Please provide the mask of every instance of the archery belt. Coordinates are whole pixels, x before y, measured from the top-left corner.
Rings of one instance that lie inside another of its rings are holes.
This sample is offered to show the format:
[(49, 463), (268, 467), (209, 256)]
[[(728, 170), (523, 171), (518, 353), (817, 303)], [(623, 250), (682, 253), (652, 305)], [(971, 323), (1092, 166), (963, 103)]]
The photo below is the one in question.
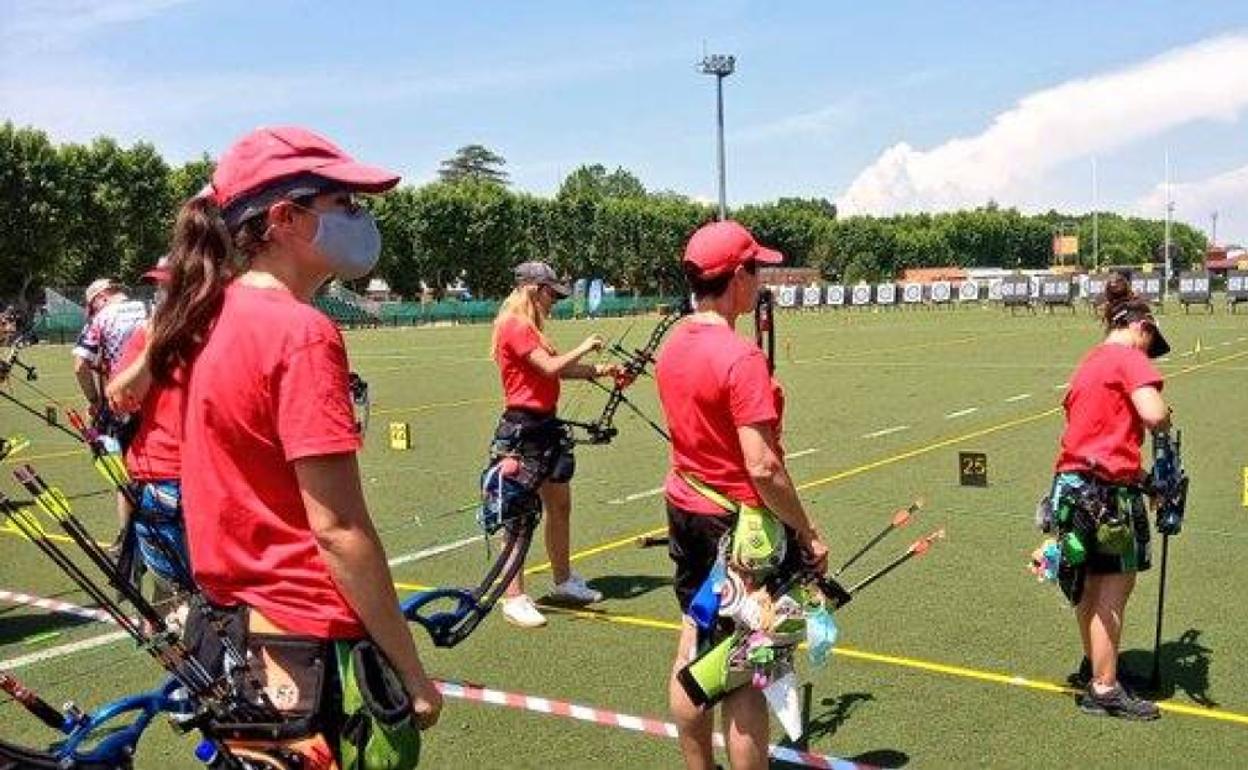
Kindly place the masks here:
[[(736, 517), (732, 527), (720, 541), (719, 557), (706, 581), (692, 600), (689, 612), (698, 624), (699, 638), (698, 655), (676, 675), (691, 702), (701, 708), (708, 708), (732, 691), (749, 683), (766, 693), (772, 685), (783, 680), (793, 672), (793, 652), (806, 635), (806, 614), (810, 603), (803, 587), (785, 587), (784, 574), (795, 571), (798, 552), (790, 531), (768, 509), (737, 503), (690, 474), (681, 473), (681, 477), (695, 490)], [(725, 638), (715, 640), (713, 632), (719, 617), (731, 622), (733, 631)]]
[[(270, 715), (262, 719), (213, 719), (209, 730), (233, 748), (280, 758), (273, 766), (305, 770), (328, 770), (334, 766), (336, 752), (332, 749), (342, 725), (342, 693), (331, 640), (284, 632), (250, 607), (222, 607), (210, 604), (202, 596), (195, 599), (205, 605), (189, 612), (185, 638), (191, 652), (211, 673), (228, 677), (236, 703), (245, 703)], [(238, 651), (247, 659), (239, 662), (233, 652)]]
[(535, 489), (548, 480), (560, 483), (566, 483), (572, 480), (575, 470), (575, 461), (567, 429), (554, 415), (525, 409), (507, 408), (499, 420), (491, 448), (491, 457), (507, 455), (514, 456), (520, 459), (524, 467), (526, 483)]
[(1150, 536), (1143, 490), (1135, 485), (1111, 484), (1086, 473), (1060, 472), (1055, 477), (1050, 495), (1038, 506), (1037, 521), (1043, 531), (1055, 533), (1060, 553), (1057, 582), (1071, 604), (1079, 604), (1087, 574), (1118, 574), (1147, 570), (1150, 565), (1149, 541)]
[(340, 737), (341, 770), (408, 770), (417, 766), (421, 747), (421, 734), (413, 719), (411, 701), (402, 684), (383, 654), (371, 641), (337, 642), (336, 651), (342, 687), (342, 701), (345, 717)]

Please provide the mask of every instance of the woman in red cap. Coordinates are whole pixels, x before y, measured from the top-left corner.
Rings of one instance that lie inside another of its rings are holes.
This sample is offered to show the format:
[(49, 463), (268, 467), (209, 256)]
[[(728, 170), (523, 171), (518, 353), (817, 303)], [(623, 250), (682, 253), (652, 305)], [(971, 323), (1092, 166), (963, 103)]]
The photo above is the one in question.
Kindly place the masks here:
[[(348, 281), (369, 273), (379, 256), (380, 238), (375, 222), (353, 196), (386, 191), (398, 183), (398, 175), (357, 162), (327, 140), (302, 128), (259, 128), (238, 141), (219, 160), (210, 186), (183, 206), (176, 222), (169, 266), (169, 296), (155, 315), (146, 361), (155, 380), (169, 383), (185, 370), (184, 430), (181, 461), (186, 525), (194, 577), (213, 606), (244, 629), (253, 647), (274, 635), (326, 641), (370, 638), (400, 677), (419, 727), (432, 726), (441, 710), (441, 698), (423, 668), (398, 602), (382, 546), (366, 508), (355, 455), (361, 445), (348, 393), (348, 367), (343, 338), (332, 322), (309, 303), (317, 289), (333, 275)], [(264, 675), (274, 704), (298, 704), (295, 713), (316, 709), (329, 740), (305, 749), (313, 767), (327, 767), (336, 742), (332, 695), (319, 706), (323, 686), (303, 681), (304, 670), (275, 671), (274, 648), (251, 650), (270, 664)], [(188, 638), (208, 638), (212, 631), (188, 627)]]
[[(789, 549), (789, 565), (800, 555), (814, 571), (826, 570), (827, 549), (803, 507), (787, 471), (780, 439), (784, 396), (761, 349), (735, 333), (736, 319), (754, 309), (759, 291), (758, 265), (782, 262), (780, 252), (760, 246), (746, 228), (730, 220), (705, 225), (690, 237), (682, 264), (695, 301), (695, 313), (675, 329), (658, 357), (655, 376), (672, 443), (671, 464), (665, 487), (669, 532), (669, 554), (675, 565), (675, 590), (684, 618), (669, 687), (670, 706), (680, 733), (680, 745), (687, 767), (700, 770), (713, 769), (711, 712), (696, 707), (679, 681), (678, 674), (700, 651), (719, 641), (711, 635), (699, 633), (689, 605), (717, 562), (721, 538), (732, 529), (738, 517), (713, 498), (772, 512), (785, 526), (787, 536), (798, 547)], [(767, 767), (769, 724), (768, 710), (760, 690), (746, 686), (731, 692), (722, 699), (729, 758), (734, 770)]]
[(1056, 474), (1050, 499), (1051, 520), (1045, 528), (1056, 527), (1067, 569), (1058, 573), (1063, 590), (1073, 604), (1086, 658), (1077, 677), (1088, 688), (1077, 700), (1082, 711), (1144, 721), (1158, 718), (1158, 706), (1127, 691), (1120, 682), (1117, 666), (1124, 611), (1139, 572), (1150, 568), (1150, 535), (1141, 485), (1144, 477), (1140, 449), (1145, 429), (1167, 430), (1170, 412), (1161, 395), (1163, 377), (1149, 359), (1164, 355), (1170, 350), (1145, 300), (1133, 294), (1126, 276), (1117, 273), (1107, 282), (1104, 315), (1106, 339), (1086, 354), (1072, 376), (1064, 401), (1067, 421), (1055, 467)]
[[(603, 594), (589, 587), (570, 567), (571, 480), (575, 465), (564, 427), (555, 418), (561, 379), (589, 379), (620, 374), (620, 366), (580, 363), (580, 358), (603, 347), (602, 338), (594, 333), (568, 353), (559, 354), (544, 334), (544, 325), (556, 300), (569, 296), (570, 290), (547, 264), (534, 261), (521, 264), (515, 269), (516, 287), (501, 306), (493, 328), (492, 355), (499, 368), (506, 404), (495, 433), (492, 452), (517, 456), (543, 481), (539, 489), (545, 520), (545, 542), (555, 584), (551, 596), (580, 605), (600, 601)], [(521, 627), (541, 627), (547, 622), (525, 592), (520, 574), (508, 588), (501, 606), (505, 620)]]

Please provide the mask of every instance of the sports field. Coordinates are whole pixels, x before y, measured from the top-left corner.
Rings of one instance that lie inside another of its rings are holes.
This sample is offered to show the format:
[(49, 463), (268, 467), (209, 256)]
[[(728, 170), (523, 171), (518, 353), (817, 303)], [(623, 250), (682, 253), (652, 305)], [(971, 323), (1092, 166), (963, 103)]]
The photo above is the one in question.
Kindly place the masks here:
[[(1248, 522), (1243, 504), (1248, 377), (1248, 316), (1168, 313), (1161, 319), (1175, 351), (1161, 363), (1192, 480), (1186, 527), (1172, 542), (1163, 664), (1167, 684), (1161, 722), (1140, 724), (1080, 715), (1063, 680), (1080, 658), (1074, 622), (1056, 587), (1036, 585), (1024, 566), (1040, 537), (1031, 524), (1035, 501), (1046, 489), (1061, 423), (1059, 404), (1066, 376), (1100, 330), (1088, 313), (1029, 316), (978, 308), (945, 311), (804, 313), (778, 315), (777, 371), (787, 388), (786, 446), (793, 475), (839, 562), (886, 523), (893, 510), (921, 497), (926, 506), (914, 521), (853, 569), (866, 571), (929, 530), (944, 527), (948, 539), (872, 587), (839, 614), (841, 646), (826, 668), (812, 671), (809, 750), (882, 767), (1122, 767), (1234, 767), (1248, 758), (1248, 622)], [(428, 667), (441, 678), (666, 721), (666, 684), (678, 618), (665, 550), (637, 548), (635, 537), (663, 526), (661, 483), (667, 447), (645, 423), (621, 411), (613, 445), (578, 448), (573, 533), (576, 568), (608, 598), (592, 612), (551, 611), (547, 628), (521, 632), (495, 616), (455, 650), (436, 650), (414, 629)], [(496, 372), (487, 356), (488, 326), (349, 332), (352, 365), (372, 384), (372, 425), (361, 461), (371, 507), (403, 593), (422, 585), (475, 585), (493, 556), (477, 538), (469, 503), (501, 401)], [(485, 703), (448, 700), (441, 722), (427, 737), (422, 766), (436, 768), (654, 768), (680, 765), (673, 740)], [(158, 667), (124, 640), (82, 647), (116, 629), (4, 602), (0, 607), (0, 662), (55, 703), (70, 697), (87, 706), (158, 683)], [(33, 442), (20, 456), (66, 490), (99, 539), (112, 538), (112, 497), (70, 440), (7, 406), (0, 406), (0, 433), (24, 432)], [(0, 539), (0, 589), (81, 604), (83, 597), (30, 546), (8, 531)], [(1144, 574), (1128, 612), (1124, 656), (1129, 667), (1146, 674), (1150, 668), (1157, 570)], [(193, 768), (192, 742), (156, 723), (140, 747), (139, 768)], [(650, 318), (554, 323), (556, 343), (569, 348), (592, 330), (639, 346), (656, 319)], [(68, 400), (75, 392), (67, 348), (39, 347), (26, 353), (43, 370), (39, 385)], [(11, 702), (0, 706), (2, 736), (29, 744), (49, 734)], [(573, 384), (564, 392), (565, 417), (593, 419), (606, 395)], [(958, 451), (988, 454), (988, 487), (958, 486)], [(549, 586), (540, 539), (530, 557), (530, 592), (537, 597)], [(414, 448), (393, 452), (387, 445), (390, 421), (410, 423)], [(652, 380), (641, 379), (630, 392), (643, 411), (659, 417)], [(42, 409), (42, 400), (13, 383), (9, 391)], [(0, 487), (17, 498), (10, 460)]]

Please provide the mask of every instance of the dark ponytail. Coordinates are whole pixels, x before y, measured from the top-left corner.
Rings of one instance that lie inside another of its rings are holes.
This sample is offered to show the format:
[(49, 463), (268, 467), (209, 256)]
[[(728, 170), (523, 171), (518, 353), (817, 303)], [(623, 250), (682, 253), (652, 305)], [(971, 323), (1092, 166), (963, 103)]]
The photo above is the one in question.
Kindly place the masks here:
[(225, 288), (235, 271), (231, 238), (217, 206), (208, 196), (195, 196), (182, 206), (173, 229), (169, 265), (170, 277), (167, 297), (154, 316), (148, 350), (148, 362), (154, 377), (159, 381), (168, 382), (177, 368), (190, 363), (222, 308)]
[(1129, 277), (1123, 272), (1113, 272), (1106, 282), (1103, 318), (1107, 331), (1124, 327), (1134, 321), (1151, 316), (1151, 310), (1147, 300), (1135, 294), (1131, 287)]

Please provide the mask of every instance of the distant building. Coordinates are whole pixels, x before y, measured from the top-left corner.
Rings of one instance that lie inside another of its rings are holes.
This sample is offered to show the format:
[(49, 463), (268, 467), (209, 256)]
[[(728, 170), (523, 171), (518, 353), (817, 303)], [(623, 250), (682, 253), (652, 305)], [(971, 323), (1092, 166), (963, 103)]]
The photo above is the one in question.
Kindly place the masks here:
[(759, 272), (760, 283), (769, 286), (781, 286), (785, 285), (802, 286), (823, 282), (818, 269), (809, 267), (760, 267)]

